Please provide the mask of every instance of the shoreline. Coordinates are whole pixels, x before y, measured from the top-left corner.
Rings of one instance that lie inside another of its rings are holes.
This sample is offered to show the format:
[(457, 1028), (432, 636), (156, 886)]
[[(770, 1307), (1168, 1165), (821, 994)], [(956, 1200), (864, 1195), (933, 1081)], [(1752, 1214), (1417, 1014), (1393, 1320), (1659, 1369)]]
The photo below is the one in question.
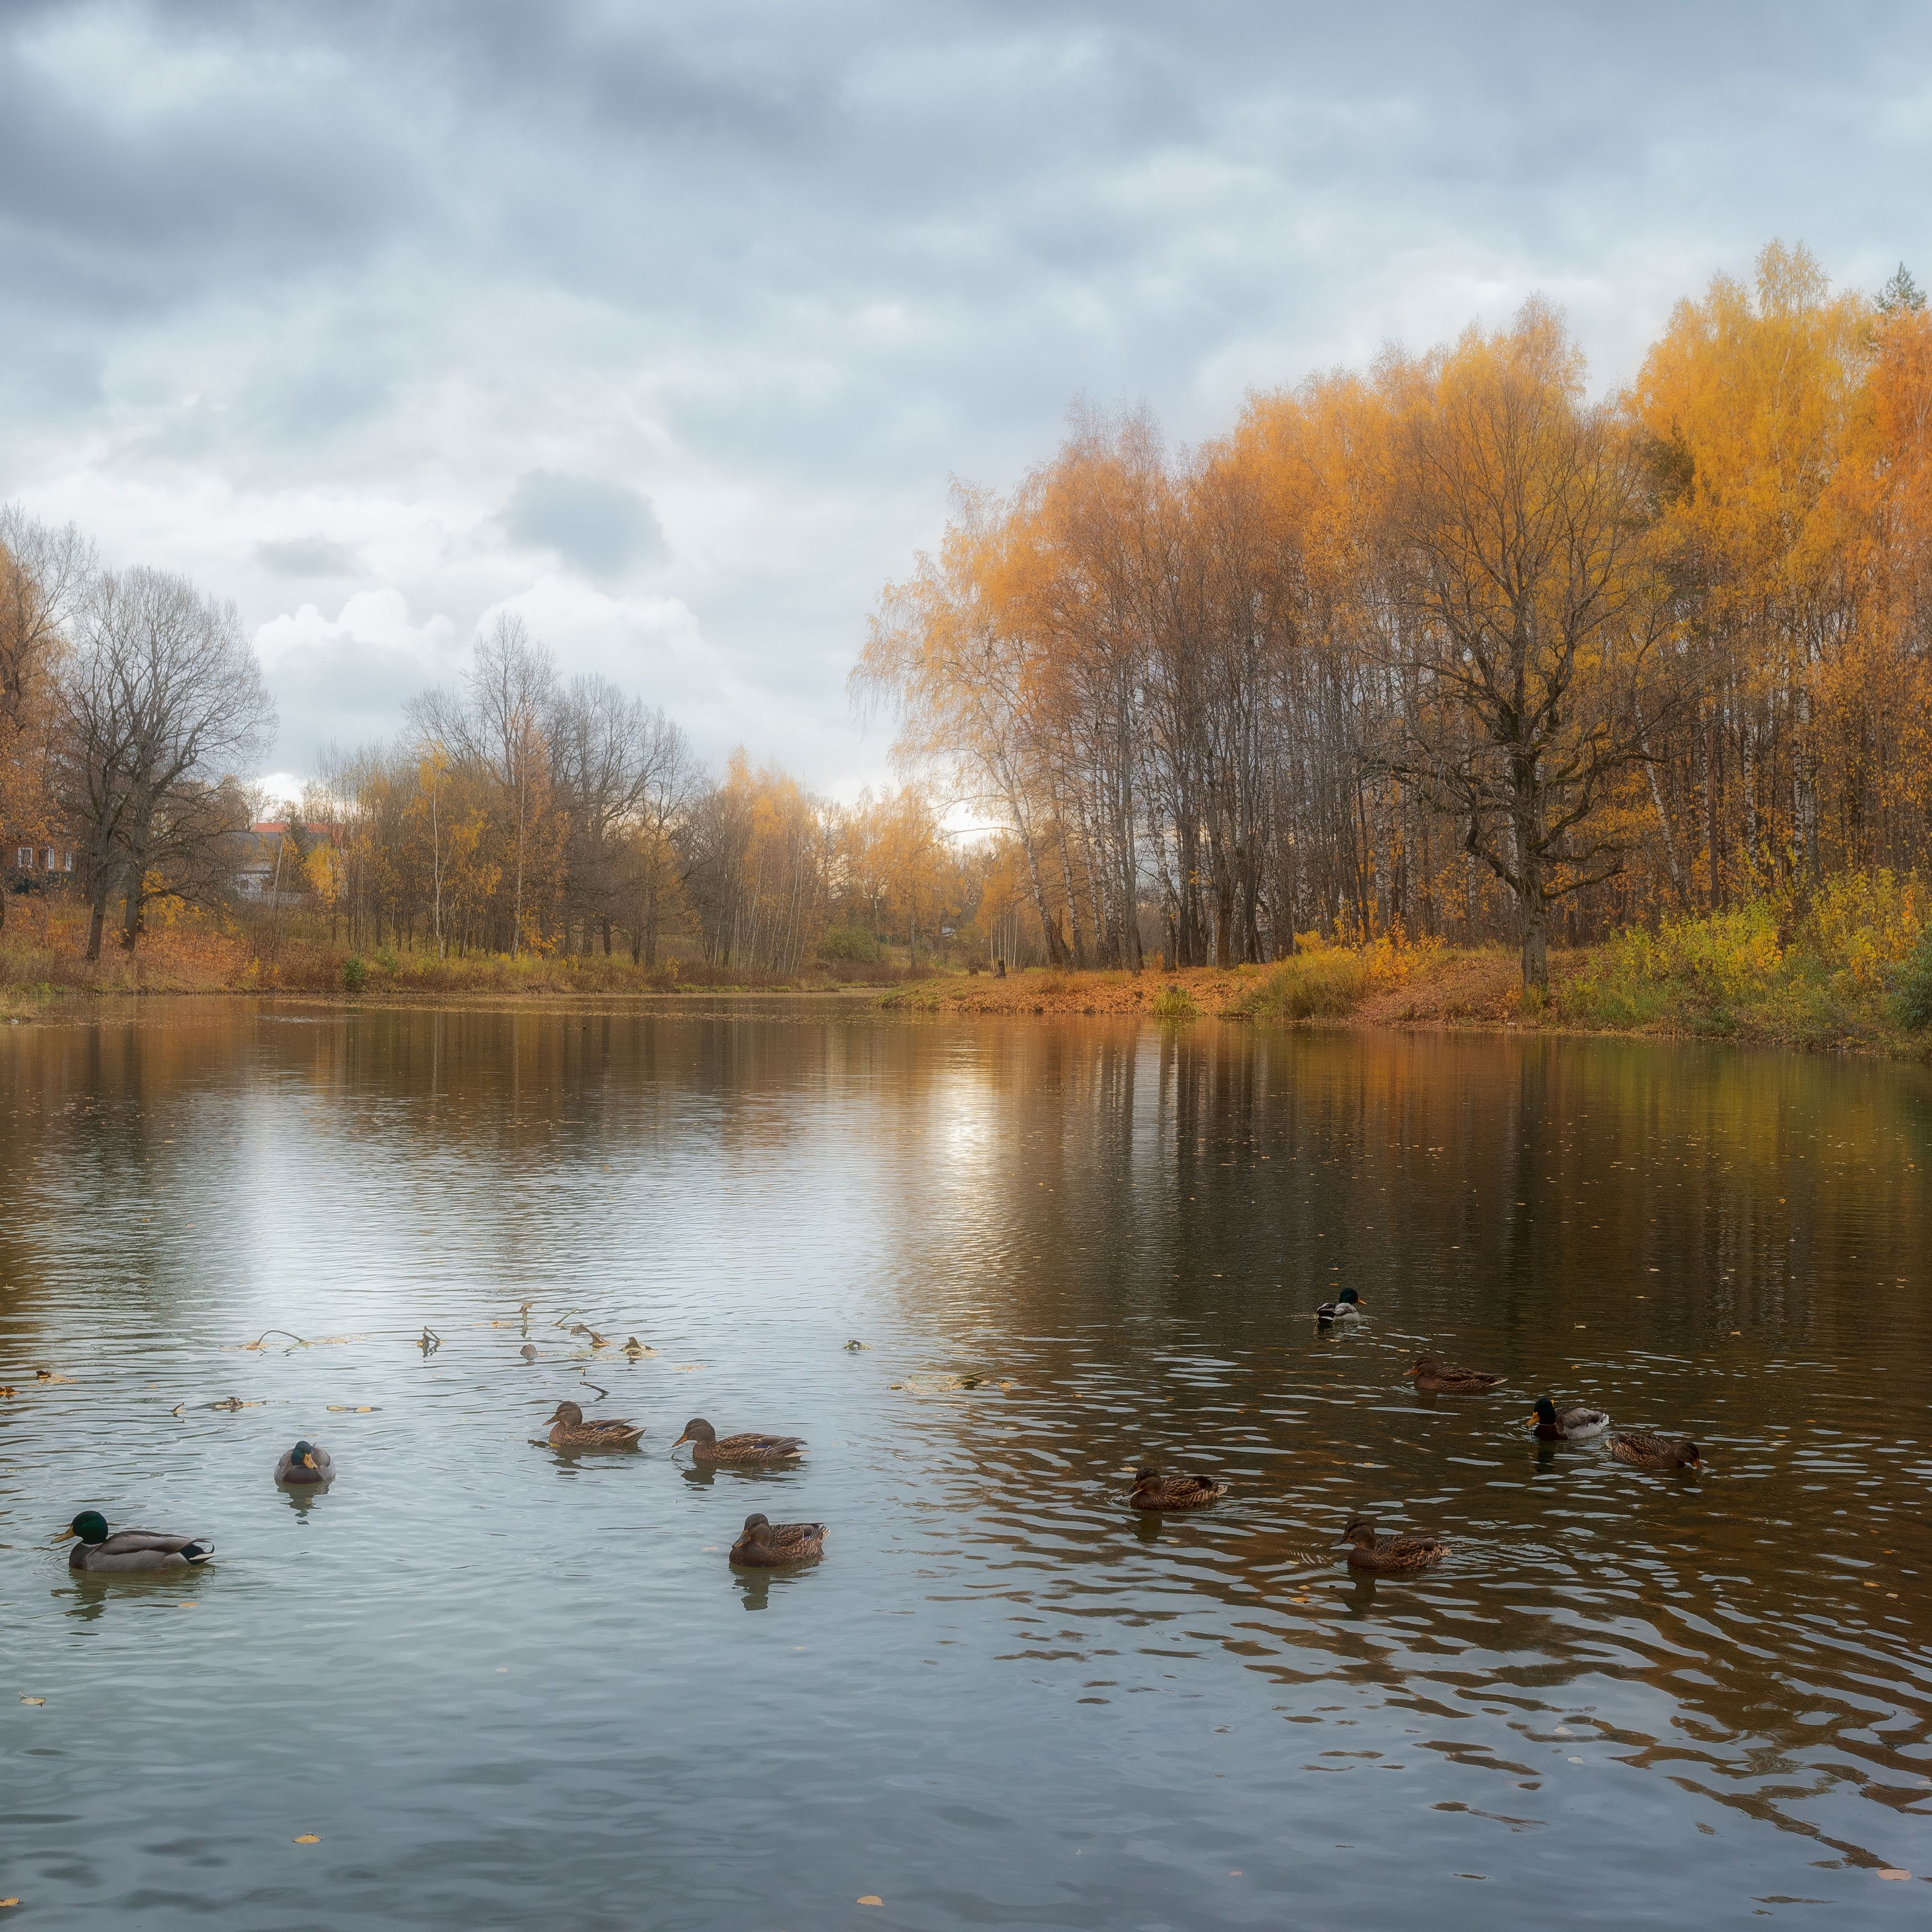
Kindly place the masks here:
[(1026, 968), (1004, 976), (950, 969), (882, 990), (876, 983), (562, 988), (550, 986), (333, 990), (215, 984), (0, 988), (0, 1024), (58, 1025), (135, 1016), (166, 1003), (239, 1000), (336, 1012), (382, 1009), (679, 1011), (702, 1005), (842, 1008), (883, 1019), (1128, 1020), (1184, 1027), (1203, 1018), (1258, 1028), (1478, 1036), (1634, 1040), (1660, 1044), (1714, 1044), (1923, 1063), (1932, 1061), (1932, 1038), (1888, 1025), (1874, 1012), (1841, 1028), (1798, 1036), (1742, 1015), (1679, 1013), (1631, 1025), (1594, 1024), (1564, 1007), (1594, 960), (1594, 951), (1552, 956), (1551, 1002), (1540, 1011), (1526, 1010), (1514, 955), (1498, 950), (1436, 956), (1407, 964), (1393, 955), (1364, 966), (1364, 956), (1336, 949), (1263, 967), (1126, 970)]

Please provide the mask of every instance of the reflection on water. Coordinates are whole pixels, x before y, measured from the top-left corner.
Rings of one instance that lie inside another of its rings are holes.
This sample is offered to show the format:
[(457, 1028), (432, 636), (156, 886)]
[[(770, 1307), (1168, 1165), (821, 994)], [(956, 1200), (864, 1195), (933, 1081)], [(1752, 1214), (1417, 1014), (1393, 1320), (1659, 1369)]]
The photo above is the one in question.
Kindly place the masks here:
[[(862, 1894), (913, 1926), (1384, 1925), (1421, 1909), (1444, 1925), (1922, 1920), (1932, 1863), (1927, 1235), (1932, 1082), (1924, 1070), (1612, 1043), (1140, 1030), (1115, 1024), (891, 1025), (819, 1008), (333, 1012), (188, 1004), (132, 1022), (7, 1030), (0, 1132), (12, 1208), (1, 1228), (0, 1597), (9, 1630), (5, 1891), (46, 1924), (796, 1928), (846, 1922)], [(52, 1533), (88, 1503), (115, 1522), (213, 1535), (206, 1569), (111, 1584), (70, 1576)], [(1702, 1474), (1634, 1471), (1594, 1446), (1538, 1445), (1521, 1420), (1543, 1392), (1703, 1444)], [(668, 1453), (689, 1416), (806, 1436), (796, 1469), (692, 1469)], [(1415, 1578), (1352, 1576), (1335, 1545), (1353, 1514), (1450, 1540), (1449, 1562)], [(752, 1510), (831, 1525), (824, 1563), (797, 1574), (733, 1572), (724, 1553)], [(1214, 1510), (1136, 1520), (1121, 1498), (1140, 1460), (1227, 1480)], [(638, 1453), (570, 1457), (541, 1442), (561, 1398), (648, 1425)], [(1493, 1398), (1419, 1397), (1402, 1378), (1424, 1348), (1508, 1378)], [(300, 1436), (336, 1456), (327, 1492), (278, 1490), (275, 1460)], [(1322, 1334), (1309, 1311), (1348, 1284), (1370, 1310), (1359, 1333)], [(574, 1322), (656, 1351), (634, 1361), (569, 1332)]]

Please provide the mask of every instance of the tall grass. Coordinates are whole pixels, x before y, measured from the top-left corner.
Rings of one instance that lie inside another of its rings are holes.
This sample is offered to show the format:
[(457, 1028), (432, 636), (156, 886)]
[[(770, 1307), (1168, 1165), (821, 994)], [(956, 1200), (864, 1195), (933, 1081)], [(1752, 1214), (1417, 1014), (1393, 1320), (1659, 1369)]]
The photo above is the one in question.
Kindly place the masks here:
[(1185, 1023), (1200, 1018), (1200, 1009), (1184, 985), (1175, 981), (1165, 986), (1152, 1003), (1150, 1012), (1156, 1021), (1172, 1023)]
[(1229, 1012), (1256, 1019), (1287, 1022), (1341, 1019), (1350, 1016), (1371, 994), (1406, 983), (1430, 970), (1441, 950), (1432, 941), (1406, 944), (1386, 936), (1363, 946), (1324, 946), (1306, 934), (1300, 942), (1303, 949), (1274, 967), (1259, 985), (1230, 1006)]

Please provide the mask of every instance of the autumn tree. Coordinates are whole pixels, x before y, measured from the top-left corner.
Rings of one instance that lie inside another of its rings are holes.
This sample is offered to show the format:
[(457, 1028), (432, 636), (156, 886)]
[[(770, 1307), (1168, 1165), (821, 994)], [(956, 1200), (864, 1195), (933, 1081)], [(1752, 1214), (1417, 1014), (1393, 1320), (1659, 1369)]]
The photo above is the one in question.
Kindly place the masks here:
[(1463, 824), (1465, 844), (1511, 892), (1519, 917), (1524, 986), (1547, 988), (1547, 921), (1554, 901), (1612, 874), (1623, 857), (1598, 822), (1616, 778), (1637, 761), (1664, 708), (1654, 672), (1667, 614), (1661, 584), (1646, 548), (1642, 471), (1611, 408), (1583, 400), (1582, 358), (1552, 310), (1532, 302), (1506, 332), (1469, 332), (1454, 346), (1402, 375), (1401, 427), (1392, 453), (1388, 526), (1399, 614), (1390, 638), (1397, 667), (1408, 681), (1392, 731), (1389, 760)]
[(157, 892), (217, 896), (232, 882), (232, 844), (253, 819), (252, 802), (237, 779), (272, 743), (275, 718), (254, 650), (242, 633), (234, 608), (202, 594), (187, 579), (148, 568), (95, 576), (76, 604), (74, 646), (62, 670), (51, 753), (55, 800), (86, 839), (86, 878), (93, 904), (86, 957), (98, 959), (109, 902), (118, 890), (124, 901), (122, 942), (130, 952), (137, 941), (143, 904)]
[[(48, 755), (58, 702), (57, 677), (66, 642), (65, 632), (94, 570), (94, 550), (72, 525), (54, 530), (34, 520), (14, 505), (0, 506), (0, 834), (34, 843), (52, 832), (53, 800)], [(6, 895), (0, 892), (0, 924), (4, 924)]]

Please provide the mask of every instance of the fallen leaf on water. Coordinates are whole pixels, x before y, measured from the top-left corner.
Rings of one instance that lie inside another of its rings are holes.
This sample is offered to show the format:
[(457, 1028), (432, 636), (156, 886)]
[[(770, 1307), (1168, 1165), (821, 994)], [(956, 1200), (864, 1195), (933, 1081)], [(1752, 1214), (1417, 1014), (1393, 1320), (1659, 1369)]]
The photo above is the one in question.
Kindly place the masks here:
[(21, 1900), (16, 1897), (9, 1897), (0, 1899), (0, 1909), (11, 1907), (18, 1906)]
[(678, 1365), (677, 1372), (700, 1371), (704, 1367), (704, 1364), (694, 1362)]
[(880, 1906), (884, 1903), (881, 1897), (876, 1894), (865, 1894), (858, 1898), (856, 1902), (862, 1906)]
[(1888, 1880), (1909, 1880), (1912, 1875), (1908, 1871), (1901, 1868), (1880, 1868), (1877, 1874), (1879, 1879)]
[(374, 1412), (374, 1406), (326, 1405), (327, 1411), (332, 1413), (352, 1413), (363, 1414)]
[(0, 1386), (0, 1399), (13, 1399), (17, 1395), (17, 1390), (13, 1386)]
[(292, 1841), (298, 1844), (313, 1844), (320, 1842), (319, 1835), (310, 1834), (298, 1835)]
[(38, 1706), (44, 1706), (46, 1701), (44, 1698), (22, 1696), (19, 1701), (24, 1705)]
[(187, 1600), (178, 1603), (178, 1607), (185, 1609), (197, 1607), (199, 1604), (194, 1600)]

